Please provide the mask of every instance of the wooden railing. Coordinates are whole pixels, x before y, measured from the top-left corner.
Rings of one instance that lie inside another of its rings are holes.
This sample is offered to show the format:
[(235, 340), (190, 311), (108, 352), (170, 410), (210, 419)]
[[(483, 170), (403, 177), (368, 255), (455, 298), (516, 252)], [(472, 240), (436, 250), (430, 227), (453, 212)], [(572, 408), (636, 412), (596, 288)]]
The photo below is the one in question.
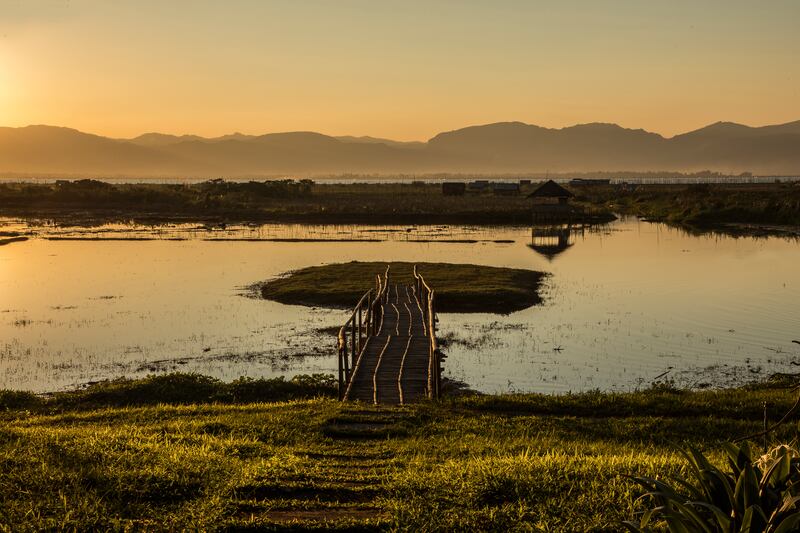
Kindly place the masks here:
[(389, 267), (388, 265), (383, 277), (376, 275), (376, 287), (367, 291), (357, 303), (348, 319), (340, 329), (338, 335), (338, 394), (340, 400), (345, 398), (349, 384), (360, 360), (360, 355), (366, 345), (367, 339), (371, 336), (379, 334), (383, 324), (383, 305), (388, 297), (388, 286)]
[(423, 310), (423, 320), (426, 327), (426, 333), (429, 339), (429, 352), (428, 375), (427, 394), (429, 399), (439, 399), (441, 391), (441, 355), (438, 349), (436, 338), (436, 315), (435, 292), (427, 283), (424, 278), (418, 271), (415, 264), (413, 272), (415, 280), (415, 286), (416, 296)]

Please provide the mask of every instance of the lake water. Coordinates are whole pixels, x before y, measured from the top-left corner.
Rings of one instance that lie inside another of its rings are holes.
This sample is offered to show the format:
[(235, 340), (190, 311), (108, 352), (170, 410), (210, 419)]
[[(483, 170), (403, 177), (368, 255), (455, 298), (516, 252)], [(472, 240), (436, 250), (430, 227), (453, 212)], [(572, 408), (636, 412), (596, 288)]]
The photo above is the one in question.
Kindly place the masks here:
[[(249, 297), (248, 286), (303, 266), (357, 260), (460, 262), (533, 269), (550, 273), (543, 287), (544, 304), (508, 315), (476, 314), (441, 314), (439, 327), (448, 355), (445, 374), (484, 392), (523, 391), (556, 392), (591, 390), (630, 390), (649, 386), (655, 380), (671, 379), (681, 386), (722, 386), (747, 382), (777, 371), (793, 372), (800, 358), (800, 316), (800, 244), (796, 239), (731, 237), (716, 235), (693, 236), (665, 225), (628, 219), (588, 231), (571, 233), (564, 249), (553, 255), (556, 238), (532, 236), (530, 228), (265, 225), (210, 228), (187, 225), (152, 227), (109, 225), (92, 228), (33, 226), (13, 219), (0, 219), (0, 230), (30, 233), (31, 240), (0, 246), (0, 388), (48, 391), (71, 388), (100, 379), (175, 371), (194, 371), (227, 379), (336, 371), (335, 337), (324, 329), (339, 325), (348, 312), (284, 305)], [(314, 242), (269, 241), (311, 238)]]

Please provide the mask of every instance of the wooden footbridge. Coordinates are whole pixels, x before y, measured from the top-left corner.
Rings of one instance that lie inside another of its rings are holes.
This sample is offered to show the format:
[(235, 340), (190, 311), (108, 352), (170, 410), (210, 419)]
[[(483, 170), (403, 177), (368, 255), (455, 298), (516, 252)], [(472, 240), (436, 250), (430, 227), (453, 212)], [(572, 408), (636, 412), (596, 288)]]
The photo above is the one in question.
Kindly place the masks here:
[(350, 317), (338, 332), (338, 344), (339, 396), (341, 400), (357, 400), (377, 404), (403, 404), (439, 397), (441, 385), (441, 354), (437, 348), (435, 293), (414, 266), (412, 284), (391, 283), (388, 265), (383, 276), (376, 275), (375, 288), (366, 292), (357, 303)]

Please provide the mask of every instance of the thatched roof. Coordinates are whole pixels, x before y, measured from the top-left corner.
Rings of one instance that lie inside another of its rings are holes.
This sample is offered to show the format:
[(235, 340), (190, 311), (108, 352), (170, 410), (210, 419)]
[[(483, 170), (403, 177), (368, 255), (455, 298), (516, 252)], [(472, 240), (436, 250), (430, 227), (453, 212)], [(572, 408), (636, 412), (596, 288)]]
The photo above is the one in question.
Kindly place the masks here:
[(571, 192), (552, 180), (548, 180), (528, 195), (528, 198), (570, 198), (575, 196)]

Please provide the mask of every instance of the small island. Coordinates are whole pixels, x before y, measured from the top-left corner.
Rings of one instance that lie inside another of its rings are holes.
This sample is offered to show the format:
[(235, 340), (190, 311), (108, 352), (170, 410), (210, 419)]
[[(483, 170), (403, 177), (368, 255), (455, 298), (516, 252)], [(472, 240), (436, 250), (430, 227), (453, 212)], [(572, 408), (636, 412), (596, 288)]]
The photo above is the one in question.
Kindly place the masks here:
[(546, 273), (522, 269), (494, 267), (468, 264), (391, 262), (351, 262), (308, 267), (288, 273), (284, 276), (256, 285), (256, 289), (262, 298), (282, 303), (335, 308), (351, 308), (365, 292), (375, 285), (369, 282), (390, 267), (390, 283), (412, 284), (414, 264), (430, 285), (436, 288), (437, 304), (439, 312), (472, 313), (486, 312), (506, 314), (525, 309), (541, 302), (539, 291), (541, 283)]

